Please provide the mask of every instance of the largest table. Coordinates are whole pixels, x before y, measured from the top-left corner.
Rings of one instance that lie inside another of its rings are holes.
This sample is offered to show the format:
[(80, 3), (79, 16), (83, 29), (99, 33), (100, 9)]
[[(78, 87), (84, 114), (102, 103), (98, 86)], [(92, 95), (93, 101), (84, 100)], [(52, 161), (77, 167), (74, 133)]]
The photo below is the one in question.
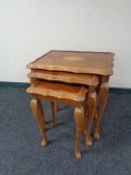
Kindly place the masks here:
[[(109, 90), (109, 78), (113, 73), (113, 69), (114, 53), (110, 52), (91, 52), (71, 51), (66, 51), (52, 50), (50, 51), (39, 58), (37, 59), (33, 62), (27, 65), (27, 67), (33, 70), (38, 70), (57, 71), (57, 73), (67, 72), (74, 73), (79, 76), (79, 75), (83, 74), (93, 74), (98, 76), (99, 78), (99, 83), (96, 89), (97, 95), (97, 102), (100, 96), (100, 100), (98, 108), (98, 112), (96, 112), (96, 124), (94, 133), (94, 137), (98, 139), (99, 139), (100, 136), (99, 129), (103, 114), (105, 107), (108, 94)], [(72, 79), (72, 83), (74, 83), (73, 81)], [(90, 89), (93, 90), (95, 90), (94, 89)], [(71, 84), (71, 79), (70, 82)], [(81, 83), (82, 85), (82, 80)]]

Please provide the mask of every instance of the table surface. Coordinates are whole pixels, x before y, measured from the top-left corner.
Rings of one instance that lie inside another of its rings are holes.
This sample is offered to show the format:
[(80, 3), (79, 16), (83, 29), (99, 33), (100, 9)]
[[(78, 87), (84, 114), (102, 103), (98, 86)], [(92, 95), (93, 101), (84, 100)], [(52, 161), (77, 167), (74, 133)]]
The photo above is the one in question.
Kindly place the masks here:
[(71, 85), (59, 82), (54, 82), (38, 81), (35, 85), (31, 86), (28, 89), (27, 87), (27, 92), (29, 93), (41, 95), (47, 97), (52, 97), (60, 99), (68, 99), (80, 102), (84, 101), (86, 97), (87, 91), (88, 93), (88, 88), (84, 86), (75, 85)]
[(27, 68), (36, 69), (40, 69), (54, 71), (62, 71), (78, 73), (86, 73), (102, 75), (112, 75), (113, 73), (112, 67), (113, 69), (114, 54), (111, 52), (89, 52), (71, 51), (64, 51), (52, 50), (42, 56), (31, 63), (27, 65)]
[(54, 71), (50, 71), (38, 69), (32, 69), (32, 70), (27, 76), (30, 78), (42, 79), (52, 81), (56, 81), (68, 83), (73, 83), (80, 84), (84, 85), (97, 86), (99, 82), (98, 76), (93, 74), (79, 74), (68, 72)]

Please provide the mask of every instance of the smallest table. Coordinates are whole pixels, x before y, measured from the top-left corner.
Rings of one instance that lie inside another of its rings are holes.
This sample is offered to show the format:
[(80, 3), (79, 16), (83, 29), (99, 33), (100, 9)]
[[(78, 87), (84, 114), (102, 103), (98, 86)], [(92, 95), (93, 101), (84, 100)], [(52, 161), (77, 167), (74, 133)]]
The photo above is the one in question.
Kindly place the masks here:
[(88, 90), (88, 88), (83, 86), (75, 85), (69, 85), (60, 83), (43, 81), (39, 81), (35, 83), (35, 85), (30, 86), (27, 90), (28, 93), (32, 94), (33, 99), (31, 101), (31, 107), (35, 117), (39, 125), (43, 138), (41, 143), (43, 146), (47, 145), (47, 138), (45, 130), (45, 119), (44, 114), (42, 110), (42, 106), (40, 102), (40, 100), (44, 99), (53, 102), (61, 102), (73, 105), (75, 109), (74, 112), (74, 118), (76, 125), (76, 133), (75, 152), (75, 157), (76, 159), (80, 159), (81, 158), (81, 154), (79, 146), (80, 140), (80, 136), (81, 136), (84, 124), (84, 102), (86, 102), (86, 98)]

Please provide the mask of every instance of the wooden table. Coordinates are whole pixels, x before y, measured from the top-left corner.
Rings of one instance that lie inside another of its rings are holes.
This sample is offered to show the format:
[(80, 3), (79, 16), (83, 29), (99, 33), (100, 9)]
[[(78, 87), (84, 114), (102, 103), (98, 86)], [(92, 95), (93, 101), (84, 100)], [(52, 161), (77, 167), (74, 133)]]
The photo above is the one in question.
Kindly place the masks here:
[[(98, 103), (98, 97), (100, 97), (100, 102), (98, 108), (98, 112), (96, 112), (96, 124), (94, 133), (94, 137), (98, 139), (100, 136), (99, 129), (103, 114), (105, 107), (109, 89), (109, 78), (113, 73), (112, 67), (113, 69), (114, 54), (110, 52), (89, 52), (69, 51), (63, 51), (51, 50), (46, 54), (42, 56), (33, 62), (27, 65), (27, 68), (29, 68), (33, 71), (28, 75), (31, 79), (32, 76), (32, 82), (35, 75), (36, 77), (34, 78), (41, 78), (43, 75), (43, 79), (47, 79), (51, 81), (55, 81), (57, 76), (57, 81), (61, 81), (70, 83), (85, 84), (86, 80), (84, 77), (88, 74), (88, 75), (91, 74), (95, 76), (97, 75), (99, 78), (99, 84), (96, 89), (95, 86), (88, 84), (89, 88), (89, 100), (90, 98), (89, 108), (91, 109), (96, 107), (96, 100)], [(72, 77), (72, 75), (76, 77), (75, 79), (70, 77)], [(97, 96), (95, 95), (96, 93), (97, 91)], [(87, 143), (87, 145), (89, 144), (91, 143)], [(89, 136), (86, 137), (90, 137), (90, 134)], [(90, 117), (90, 115), (87, 116)]]
[[(87, 86), (79, 85), (73, 85), (65, 83), (40, 80), (37, 79), (35, 84), (33, 84), (26, 90), (27, 92), (28, 93), (32, 95), (32, 99), (30, 103), (31, 109), (40, 129), (42, 136), (42, 140), (41, 145), (45, 147), (48, 143), (48, 139), (46, 135), (46, 125), (44, 112), (41, 103), (42, 100), (48, 100), (51, 104), (55, 104), (61, 102), (70, 105), (72, 105), (74, 109), (74, 117), (76, 132), (75, 130), (76, 135), (75, 140), (75, 158), (80, 160), (81, 156), (80, 145), (80, 138), (83, 131), (85, 113), (85, 109), (87, 109), (87, 100), (88, 88)], [(55, 108), (53, 108), (53, 114), (57, 113), (56, 112)], [(52, 115), (52, 119), (56, 119), (55, 115)]]

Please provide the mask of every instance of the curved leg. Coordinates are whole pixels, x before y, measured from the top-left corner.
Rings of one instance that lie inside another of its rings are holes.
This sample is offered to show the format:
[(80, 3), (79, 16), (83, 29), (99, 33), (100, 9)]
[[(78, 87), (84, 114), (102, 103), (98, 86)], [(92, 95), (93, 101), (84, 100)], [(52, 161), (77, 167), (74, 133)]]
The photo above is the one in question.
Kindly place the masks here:
[(88, 110), (87, 101), (84, 102), (86, 102), (84, 106), (84, 118), (83, 131), (82, 131), (85, 136), (86, 136), (87, 122), (87, 118)]
[(35, 97), (31, 100), (30, 104), (32, 111), (36, 120), (38, 124), (43, 138), (41, 144), (42, 146), (46, 146), (47, 144), (47, 139), (45, 131), (45, 119), (44, 114), (42, 108), (42, 106), (40, 100), (37, 99), (37, 97)]
[(101, 80), (101, 77), (99, 77), (99, 84), (96, 88), (96, 92), (97, 96), (96, 101), (96, 108), (94, 116), (95, 121), (96, 120), (98, 116), (98, 111), (97, 113), (98, 110), (97, 109), (99, 105), (100, 93), (100, 86), (101, 82), (100, 84)]
[[(98, 102), (99, 104), (100, 91), (100, 84), (99, 84), (96, 89), (97, 96), (96, 101), (96, 111), (95, 109), (94, 119), (96, 120), (98, 116), (97, 107), (99, 105)], [(99, 80), (100, 82), (100, 77)]]
[(94, 116), (95, 121), (96, 120), (98, 116), (97, 109), (96, 110)]
[(56, 106), (55, 102), (50, 102), (52, 114), (53, 126), (55, 129), (56, 125)]
[(59, 109), (59, 104), (57, 102), (56, 104), (56, 109), (57, 113)]
[(76, 159), (80, 159), (81, 158), (81, 154), (79, 146), (80, 142), (80, 137), (82, 133), (84, 118), (84, 108), (82, 107), (78, 107), (80, 108), (76, 107), (74, 111), (74, 118), (76, 125), (76, 134), (75, 149), (75, 157)]
[(87, 100), (88, 106), (88, 114), (87, 123), (86, 138), (86, 145), (88, 146), (92, 146), (92, 142), (90, 134), (93, 121), (94, 113), (95, 115), (96, 106), (96, 102), (97, 96), (95, 90), (95, 88), (91, 87), (93, 88), (89, 88), (88, 101)]
[(109, 86), (108, 83), (109, 77), (102, 77), (102, 80), (100, 90), (100, 104), (98, 112), (98, 116), (97, 116), (95, 129), (94, 133), (94, 137), (97, 139), (101, 138), (100, 137), (100, 135), (99, 131), (100, 125), (103, 115), (105, 108), (106, 103), (109, 90)]

